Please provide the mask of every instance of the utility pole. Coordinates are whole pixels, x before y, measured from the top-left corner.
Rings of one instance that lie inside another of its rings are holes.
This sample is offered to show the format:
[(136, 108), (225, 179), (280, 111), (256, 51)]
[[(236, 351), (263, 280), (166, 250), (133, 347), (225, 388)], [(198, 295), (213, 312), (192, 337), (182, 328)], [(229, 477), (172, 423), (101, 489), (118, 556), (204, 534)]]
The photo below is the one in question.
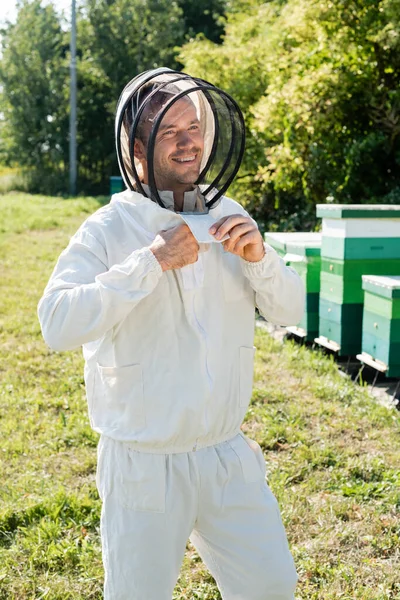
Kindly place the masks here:
[(71, 23), (70, 60), (70, 128), (69, 151), (70, 166), (69, 181), (70, 195), (75, 196), (77, 192), (77, 144), (76, 140), (77, 118), (77, 88), (76, 65), (76, 0), (72, 0), (71, 9)]

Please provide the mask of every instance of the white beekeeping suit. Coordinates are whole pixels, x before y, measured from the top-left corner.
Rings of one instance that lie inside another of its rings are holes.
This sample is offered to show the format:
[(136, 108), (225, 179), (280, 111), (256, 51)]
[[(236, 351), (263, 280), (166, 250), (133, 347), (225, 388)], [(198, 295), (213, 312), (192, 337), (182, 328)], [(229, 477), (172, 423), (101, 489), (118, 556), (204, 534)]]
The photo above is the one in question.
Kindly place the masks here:
[[(134, 79), (124, 90), (118, 103), (116, 121), (117, 154), (127, 190), (113, 196), (110, 204), (98, 210), (84, 222), (61, 255), (39, 304), (39, 317), (45, 341), (56, 350), (68, 350), (83, 346), (87, 399), (91, 425), (100, 435), (97, 483), (103, 504), (101, 525), (106, 600), (170, 600), (189, 536), (216, 580), (225, 600), (293, 600), (297, 577), (275, 499), (266, 482), (263, 454), (258, 445), (244, 436), (240, 429), (252, 393), (254, 316), (255, 305), (268, 321), (282, 325), (297, 324), (304, 310), (304, 290), (300, 279), (267, 244), (263, 259), (251, 263), (228, 252), (206, 232), (209, 224), (231, 214), (248, 216), (241, 206), (223, 195), (239, 167), (244, 148), (243, 123), (240, 111), (232, 99), (212, 85), (163, 68)], [(195, 108), (203, 143), (198, 184), (184, 193), (182, 212), (174, 212), (174, 192), (159, 187), (158, 169), (150, 167), (148, 182), (143, 184), (133, 145), (144, 120), (151, 125), (147, 149), (150, 164), (157, 155), (158, 134), (168, 119), (168, 108), (184, 97)], [(209, 242), (195, 264), (164, 271), (150, 247), (158, 232), (187, 222), (200, 243)], [(161, 108), (154, 112), (155, 99), (162, 97)]]

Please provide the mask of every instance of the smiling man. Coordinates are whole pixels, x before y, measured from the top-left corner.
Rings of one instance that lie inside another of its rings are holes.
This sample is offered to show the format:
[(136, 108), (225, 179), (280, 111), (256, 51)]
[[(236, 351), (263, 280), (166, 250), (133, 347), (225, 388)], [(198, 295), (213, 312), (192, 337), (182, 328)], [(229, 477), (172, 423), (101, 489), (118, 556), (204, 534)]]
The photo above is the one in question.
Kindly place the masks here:
[[(204, 139), (195, 105), (188, 97), (183, 97), (172, 106), (159, 128), (157, 136), (153, 161), (156, 185), (158, 190), (174, 190), (174, 207), (176, 211), (182, 212), (184, 201), (184, 193), (192, 188), (199, 176), (204, 147)], [(155, 114), (161, 108), (163, 100), (167, 97), (165, 93), (160, 93), (145, 109), (134, 146), (134, 154), (141, 164), (143, 172), (143, 182), (148, 183), (147, 146)], [(151, 84), (147, 89), (148, 94), (152, 91), (153, 87)], [(146, 87), (140, 96), (145, 97)]]
[(256, 224), (240, 205), (223, 195), (238, 170), (244, 149), (243, 118), (233, 99), (207, 82), (163, 68), (138, 76), (125, 87), (118, 103), (116, 119), (116, 146), (121, 171), (128, 189), (85, 221), (61, 255), (39, 304), (39, 316), (45, 340), (56, 350), (67, 350), (83, 346), (87, 400), (91, 425), (99, 434), (97, 484), (102, 503), (101, 531), (105, 579), (105, 600), (171, 600), (189, 537), (217, 581), (223, 600), (293, 600), (297, 577), (277, 503), (265, 479), (265, 464), (261, 448), (240, 431), (252, 392), (254, 319), (256, 306), (268, 321), (282, 325), (297, 324), (304, 310), (304, 290), (300, 279), (263, 240)]

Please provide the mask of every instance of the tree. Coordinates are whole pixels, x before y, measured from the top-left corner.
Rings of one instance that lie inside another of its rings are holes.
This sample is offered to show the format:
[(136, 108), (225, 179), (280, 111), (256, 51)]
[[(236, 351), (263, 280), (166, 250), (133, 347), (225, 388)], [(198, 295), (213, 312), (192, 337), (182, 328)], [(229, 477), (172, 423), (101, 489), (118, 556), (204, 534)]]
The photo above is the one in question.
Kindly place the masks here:
[(315, 202), (398, 202), (400, 197), (400, 94), (399, 90), (400, 70), (400, 0), (290, 0), (259, 5), (253, 0), (241, 0), (242, 11), (235, 11), (229, 18), (222, 50), (209, 42), (198, 40), (184, 47), (181, 57), (185, 68), (200, 76), (205, 76), (224, 87), (238, 99), (245, 113), (248, 136), (246, 157), (235, 190), (244, 203), (268, 223), (282, 223), (292, 227), (304, 227), (304, 222), (296, 217), (300, 211), (313, 215)]
[(2, 32), (1, 47), (0, 79), (3, 90), (2, 99), (3, 125), (1, 129), (2, 143), (6, 149), (8, 161), (16, 163), (26, 169), (31, 189), (38, 191), (45, 185), (49, 193), (59, 190), (66, 184), (68, 147), (67, 135), (68, 129), (68, 66), (66, 62), (66, 49), (64, 35), (53, 6), (49, 5), (42, 7), (39, 0), (22, 4), (15, 24), (11, 24)]
[(82, 47), (89, 48), (92, 58), (111, 83), (115, 103), (123, 85), (137, 74), (145, 70), (162, 66), (174, 68), (178, 65), (175, 59), (177, 48), (184, 40), (184, 25), (182, 12), (177, 3), (173, 0), (87, 0), (85, 12), (88, 20), (87, 35), (81, 42)]
[[(78, 24), (78, 161), (79, 167), (78, 186), (81, 191), (97, 193), (107, 189), (110, 174), (117, 172), (114, 139), (114, 119), (116, 103), (124, 85), (139, 72), (161, 66), (179, 69), (180, 65), (176, 60), (178, 49), (189, 36), (206, 26), (212, 35), (212, 26), (223, 6), (223, 0), (210, 0), (202, 7), (190, 0), (119, 0), (85, 0), (79, 11)], [(2, 96), (4, 118), (1, 123), (2, 155), (26, 168), (31, 191), (65, 192), (67, 188), (68, 165), (69, 31), (62, 31), (59, 18), (51, 5), (43, 7), (40, 0), (24, 0), (20, 8), (15, 25), (9, 24), (3, 32), (2, 47), (3, 56), (0, 62), (0, 81), (4, 89)], [(186, 9), (185, 19), (179, 3)]]
[(227, 0), (203, 0), (199, 2), (191, 0), (177, 0), (178, 5), (181, 9), (183, 14), (186, 38), (193, 38), (200, 33), (209, 40), (217, 43), (221, 43), (224, 30), (224, 17), (227, 7)]

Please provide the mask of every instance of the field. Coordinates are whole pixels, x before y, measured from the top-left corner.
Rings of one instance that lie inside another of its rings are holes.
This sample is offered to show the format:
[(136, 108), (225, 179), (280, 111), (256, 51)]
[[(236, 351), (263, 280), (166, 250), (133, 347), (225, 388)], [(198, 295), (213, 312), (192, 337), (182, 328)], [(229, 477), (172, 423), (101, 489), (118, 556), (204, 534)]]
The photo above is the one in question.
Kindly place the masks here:
[[(99, 538), (99, 500), (94, 482), (97, 436), (89, 427), (86, 410), (80, 352), (57, 353), (49, 350), (42, 340), (35, 308), (57, 257), (84, 218), (101, 204), (94, 198), (63, 199), (9, 194), (0, 196), (0, 475), (0, 600), (79, 600), (100, 599), (103, 577)], [(300, 578), (295, 600), (400, 600), (400, 413), (377, 404), (367, 391), (339, 374), (333, 359), (288, 341), (281, 345), (264, 332), (258, 329), (254, 394), (243, 429), (261, 444), (267, 461), (270, 485), (278, 498)], [(173, 600), (216, 600), (221, 597), (194, 550), (189, 546)]]

